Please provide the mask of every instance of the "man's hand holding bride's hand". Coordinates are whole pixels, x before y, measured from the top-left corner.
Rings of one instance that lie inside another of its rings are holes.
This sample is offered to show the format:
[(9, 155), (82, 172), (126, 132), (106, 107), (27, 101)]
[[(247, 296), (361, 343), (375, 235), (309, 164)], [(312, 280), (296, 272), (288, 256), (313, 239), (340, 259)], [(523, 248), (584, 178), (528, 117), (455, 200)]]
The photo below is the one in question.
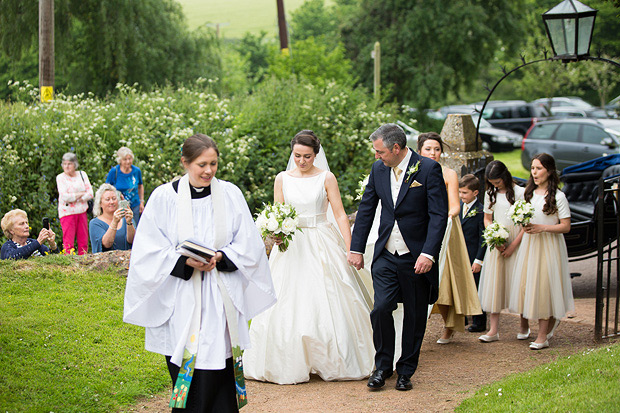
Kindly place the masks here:
[(422, 255), (420, 255), (417, 259), (415, 265), (415, 273), (418, 274), (422, 274), (427, 273), (431, 269), (433, 264), (432, 260)]
[(358, 253), (354, 253), (349, 251), (347, 257), (347, 259), (348, 263), (358, 270), (359, 270), (364, 267), (364, 262), (363, 255)]

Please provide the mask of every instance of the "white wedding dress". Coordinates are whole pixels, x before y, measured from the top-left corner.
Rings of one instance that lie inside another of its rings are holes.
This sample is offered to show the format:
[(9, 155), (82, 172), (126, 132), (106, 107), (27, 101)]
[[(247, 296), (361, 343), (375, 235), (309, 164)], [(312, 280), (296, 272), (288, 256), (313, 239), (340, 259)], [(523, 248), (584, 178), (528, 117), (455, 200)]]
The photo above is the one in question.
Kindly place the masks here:
[(250, 330), (251, 348), (244, 352), (244, 369), (246, 378), (283, 384), (291, 384), (309, 381), (309, 374), (317, 374), (324, 380), (358, 380), (369, 376), (374, 366), (374, 350), (370, 320), (371, 299), (357, 271), (347, 263), (346, 250), (343, 240), (337, 228), (327, 220), (328, 201), (325, 186), (326, 170), (319, 174), (308, 178), (293, 177), (286, 172), (283, 176), (283, 191), (285, 203), (294, 206), (299, 214), (301, 231), (296, 233), (290, 243), (287, 251), (281, 253), (276, 246), (272, 251), (269, 261), (278, 301), (275, 305), (252, 320)]

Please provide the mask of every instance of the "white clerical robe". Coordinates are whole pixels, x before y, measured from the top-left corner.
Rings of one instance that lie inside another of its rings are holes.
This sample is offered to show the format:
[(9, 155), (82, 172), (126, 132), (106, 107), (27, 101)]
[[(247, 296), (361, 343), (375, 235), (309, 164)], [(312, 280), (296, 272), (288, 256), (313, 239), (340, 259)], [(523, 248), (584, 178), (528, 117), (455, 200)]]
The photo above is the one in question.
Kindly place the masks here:
[[(157, 188), (151, 195), (140, 221), (133, 245), (125, 297), (124, 321), (146, 327), (145, 347), (149, 351), (171, 356), (173, 364), (180, 365), (194, 305), (193, 283), (170, 275), (179, 257), (175, 250), (178, 243), (177, 206), (177, 193), (169, 182)], [(220, 272), (220, 276), (238, 312), (239, 340), (242, 348), (249, 348), (248, 320), (273, 305), (276, 299), (263, 242), (240, 190), (229, 182), (219, 181), (225, 198), (227, 229), (225, 246), (220, 248), (238, 269), (232, 272)], [(202, 303), (198, 353), (195, 368), (206, 370), (224, 369), (226, 358), (232, 357), (229, 335), (226, 330), (226, 318), (222, 298), (215, 278), (211, 272), (205, 272), (202, 282)], [(191, 200), (195, 239), (207, 245), (214, 245), (212, 196)]]

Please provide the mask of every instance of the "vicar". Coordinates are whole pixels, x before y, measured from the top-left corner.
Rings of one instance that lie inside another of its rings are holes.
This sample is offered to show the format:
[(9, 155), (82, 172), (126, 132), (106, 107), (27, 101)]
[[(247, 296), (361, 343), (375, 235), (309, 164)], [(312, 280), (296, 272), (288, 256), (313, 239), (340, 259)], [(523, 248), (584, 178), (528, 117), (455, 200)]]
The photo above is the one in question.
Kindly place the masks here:
[(368, 380), (368, 388), (375, 389), (383, 387), (386, 379), (392, 376), (395, 345), (395, 331), (392, 313), (397, 307), (397, 302), (403, 302), (404, 310), (401, 356), (396, 365), (398, 376), (395, 386), (396, 390), (409, 390), (413, 387), (410, 378), (416, 370), (427, 321), (428, 305), (436, 301), (438, 289), (438, 269), (436, 264), (446, 226), (448, 209), (447, 194), (440, 165), (435, 161), (422, 157), (406, 146), (406, 134), (397, 124), (385, 124), (378, 128), (371, 136), (377, 161), (373, 164), (367, 185), (358, 210), (348, 259), (350, 264), (359, 269), (363, 266), (363, 254), (378, 203), (382, 203), (378, 238), (375, 245), (372, 267), (374, 294), (374, 307), (370, 315), (373, 331), (376, 369)]

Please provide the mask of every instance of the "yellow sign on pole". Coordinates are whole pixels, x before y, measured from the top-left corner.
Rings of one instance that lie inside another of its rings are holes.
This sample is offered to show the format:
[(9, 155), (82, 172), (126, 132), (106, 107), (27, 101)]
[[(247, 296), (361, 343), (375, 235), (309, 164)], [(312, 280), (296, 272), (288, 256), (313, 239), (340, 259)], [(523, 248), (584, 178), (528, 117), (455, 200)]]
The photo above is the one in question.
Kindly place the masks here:
[(53, 99), (54, 92), (53, 91), (53, 86), (42, 86), (40, 91), (41, 101), (43, 103), (51, 102)]

